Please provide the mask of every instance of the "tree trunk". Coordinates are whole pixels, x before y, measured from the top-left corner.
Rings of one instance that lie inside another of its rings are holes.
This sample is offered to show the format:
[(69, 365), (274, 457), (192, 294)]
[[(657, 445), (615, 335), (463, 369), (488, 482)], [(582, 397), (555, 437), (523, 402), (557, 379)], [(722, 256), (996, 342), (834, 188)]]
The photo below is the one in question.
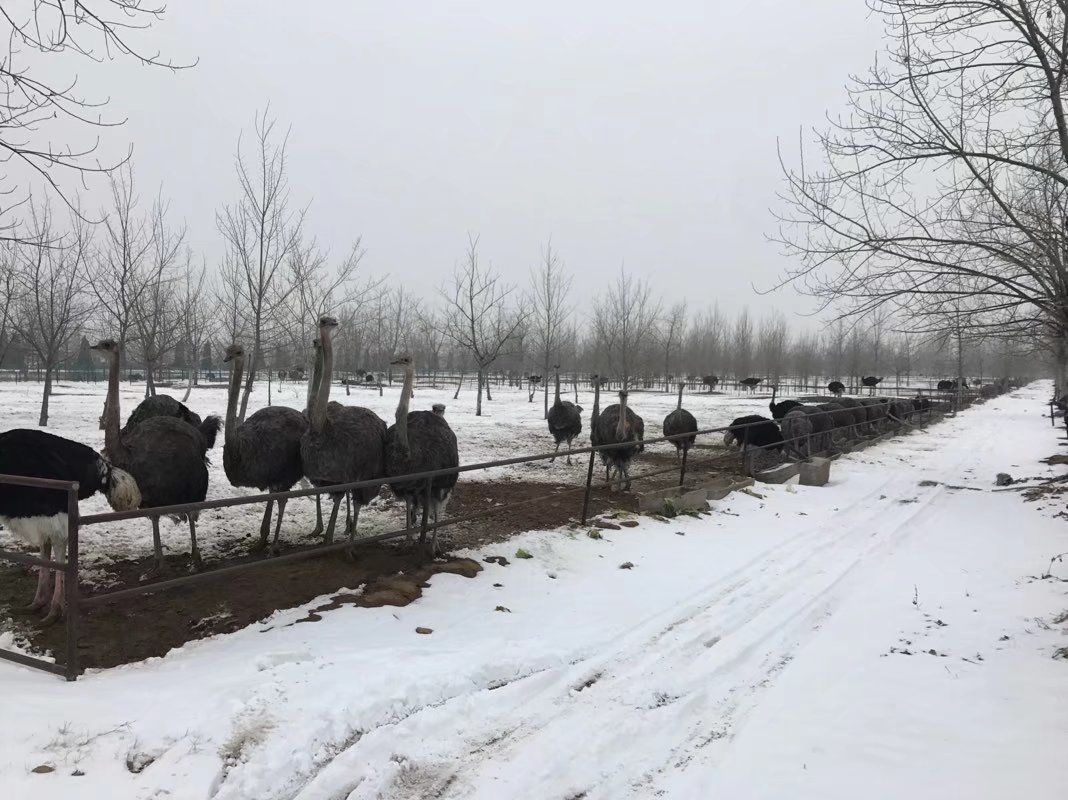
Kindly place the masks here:
[(486, 397), (487, 401), (492, 401), (491, 390), (491, 380), (489, 375), (484, 378), (485, 384), (485, 389)]
[(52, 385), (52, 366), (46, 364), (44, 384), (39, 420), (39, 427), (46, 427), (48, 424), (49, 410), (49, 401)]
[(195, 379), (195, 367), (190, 367), (188, 371), (187, 383), (187, 387), (181, 401), (183, 403), (188, 402)]
[(477, 373), (477, 387), (478, 385), (476, 404), (476, 416), (481, 416), (482, 404), (482, 392), (484, 376), (483, 369), (479, 366)]
[(457, 383), (457, 387), (452, 400), (457, 400), (461, 389), (464, 377), (464, 374), (461, 370), (460, 374), (459, 379)]
[(155, 388), (153, 372), (153, 364), (146, 361), (145, 368), (145, 398), (147, 398), (155, 395)]

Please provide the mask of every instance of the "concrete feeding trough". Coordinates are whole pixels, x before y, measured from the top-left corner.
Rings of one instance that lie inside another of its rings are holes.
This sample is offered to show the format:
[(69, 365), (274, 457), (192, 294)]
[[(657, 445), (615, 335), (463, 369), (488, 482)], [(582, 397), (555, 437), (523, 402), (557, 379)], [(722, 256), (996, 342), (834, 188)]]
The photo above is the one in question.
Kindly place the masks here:
[(806, 486), (822, 486), (828, 483), (830, 478), (831, 459), (815, 457), (807, 462), (803, 462), (800, 466), (800, 484)]
[(691, 489), (683, 491), (678, 488), (667, 488), (669, 489), (656, 490), (637, 494), (639, 512), (646, 512), (663, 513), (668, 505), (675, 511), (706, 510), (707, 506), (706, 492), (702, 489)]
[(772, 484), (782, 484), (799, 474), (801, 465), (797, 463), (785, 463), (776, 467), (756, 473), (753, 478), (761, 483)]
[(751, 477), (739, 480), (723, 477), (712, 480), (703, 483), (696, 487), (705, 490), (707, 500), (712, 501), (724, 499), (733, 491), (739, 490), (753, 485), (754, 481)]

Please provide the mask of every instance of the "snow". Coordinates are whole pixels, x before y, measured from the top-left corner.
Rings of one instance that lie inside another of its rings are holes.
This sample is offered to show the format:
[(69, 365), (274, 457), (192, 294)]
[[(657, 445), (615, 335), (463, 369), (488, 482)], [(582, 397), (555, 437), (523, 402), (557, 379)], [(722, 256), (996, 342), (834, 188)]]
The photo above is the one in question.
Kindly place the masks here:
[[(446, 403), (447, 420), (457, 433), (461, 464), (472, 464), (551, 451), (554, 444), (542, 415), (541, 394), (530, 404), (525, 389), (494, 388), (494, 401), (483, 401), (483, 417), (475, 417), (475, 392), (465, 385), (457, 400), (452, 399), (456, 386), (434, 388), (423, 381), (416, 384), (412, 408), (429, 410), (435, 402)], [(146, 558), (152, 554), (151, 529), (144, 519), (83, 528), (81, 535), (83, 578), (89, 583), (106, 586), (114, 582), (107, 568), (114, 560)], [(59, 383), (50, 402), (50, 431), (79, 441), (99, 450), (103, 448), (103, 433), (97, 425), (106, 392), (106, 383)], [(198, 543), (205, 560), (222, 559), (245, 553), (258, 536), (263, 506), (245, 506), (212, 511), (197, 521)], [(575, 459), (571, 467), (562, 458), (552, 463), (545, 461), (461, 474), (460, 481), (513, 478), (531, 481), (581, 483), (586, 479), (586, 459)], [(723, 426), (742, 413), (767, 412), (767, 397), (687, 394), (686, 405), (705, 427)], [(0, 382), (0, 430), (37, 425), (42, 384)], [(364, 405), (392, 423), (400, 391), (399, 381), (379, 395), (377, 389), (354, 388), (348, 397), (343, 387), (333, 386), (331, 398), (350, 405)], [(632, 392), (631, 403), (646, 420), (646, 438), (659, 437), (662, 420), (677, 404), (675, 393)], [(370, 535), (403, 528), (403, 508), (376, 500), (360, 514), (360, 534)], [(298, 542), (314, 528), (314, 499), (296, 498), (288, 504), (282, 535), (283, 541)], [(186, 404), (203, 417), (213, 413), (225, 418), (226, 385), (218, 383), (194, 388)], [(238, 497), (256, 492), (230, 486), (223, 471), (221, 434), (210, 457), (208, 499)], [(160, 534), (165, 552), (189, 552), (188, 526), (163, 521)], [(272, 388), (271, 403), (302, 409), (306, 398), (306, 385), (288, 382)], [(123, 384), (120, 395), (122, 421), (143, 398), (143, 384)], [(98, 495), (81, 504), (82, 514), (111, 511), (104, 498)], [(586, 429), (577, 446), (585, 446), (593, 392), (579, 392)], [(250, 398), (249, 413), (268, 404), (266, 385), (258, 385)], [(0, 530), (0, 547), (21, 547)], [(181, 399), (184, 386), (159, 390)], [(650, 448), (669, 450), (671, 445), (659, 444)]]
[[(1057, 452), (1059, 435), (1041, 415), (1051, 387), (1040, 382), (948, 420), (837, 461), (827, 487), (765, 486), (718, 501), (711, 517), (652, 521), (591, 539), (581, 531), (533, 531), (471, 555), (507, 555), (509, 566), (489, 564), (475, 580), (442, 573), (418, 601), (404, 608), (339, 608), (316, 623), (294, 625), (307, 608), (283, 611), (243, 631), (189, 644), (160, 659), (88, 674), (73, 685), (15, 665), (1, 664), (0, 773), (12, 798), (299, 800), (394, 798), (939, 798), (1063, 798), (1061, 758), (1068, 735), (1068, 664), (1051, 656), (1068, 641), (1059, 615), (1068, 608), (1064, 582), (1040, 579), (1055, 554), (1068, 551), (1068, 530), (1053, 504), (1023, 503), (1019, 491), (993, 492), (997, 471), (1028, 478), (1060, 474), (1038, 460)], [(534, 558), (513, 559), (519, 547)]]

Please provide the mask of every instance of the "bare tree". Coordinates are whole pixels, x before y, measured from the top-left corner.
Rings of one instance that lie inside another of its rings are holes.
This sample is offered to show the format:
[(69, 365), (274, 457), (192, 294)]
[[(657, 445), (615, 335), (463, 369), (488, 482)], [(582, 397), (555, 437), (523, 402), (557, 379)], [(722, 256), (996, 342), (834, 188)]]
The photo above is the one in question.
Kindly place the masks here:
[(551, 238), (543, 248), (541, 264), (530, 273), (531, 317), (530, 323), (531, 340), (530, 344), (540, 363), (543, 377), (543, 416), (547, 419), (549, 406), (549, 376), (552, 363), (559, 362), (571, 309), (567, 301), (574, 276), (567, 273), (558, 253), (553, 250)]
[(655, 334), (660, 310), (660, 301), (654, 297), (649, 282), (636, 279), (621, 267), (619, 276), (604, 295), (594, 301), (593, 310), (594, 334), (611, 369), (619, 374), (624, 388), (628, 387), (643, 349), (647, 347)]
[(174, 305), (186, 354), (187, 386), (181, 402), (187, 402), (194, 386), (198, 383), (200, 355), (211, 334), (216, 313), (216, 304), (212, 297), (211, 285), (206, 281), (206, 267), (202, 262), (198, 270), (195, 266), (192, 252), (187, 249), (174, 290)]
[(671, 391), (671, 377), (674, 373), (672, 367), (673, 362), (672, 357), (677, 354), (685, 337), (687, 321), (687, 309), (685, 301), (674, 304), (660, 319), (656, 336), (663, 361), (663, 369), (664, 391)]
[(71, 355), (71, 343), (93, 310), (87, 299), (85, 284), (85, 260), (89, 242), (87, 226), (78, 215), (72, 214), (70, 230), (63, 235), (55, 230), (52, 215), (48, 205), (30, 207), (30, 241), (49, 242), (48, 246), (22, 245), (16, 272), (19, 294), (13, 325), (21, 339), (33, 350), (44, 373), (44, 384), (39, 420), (39, 426), (47, 426), (54, 373), (58, 365)]
[(245, 311), (248, 329), (252, 339), (252, 354), (237, 421), (243, 421), (265, 347), (273, 342), (293, 287), (285, 267), (300, 238), (304, 212), (290, 211), (286, 153), (288, 133), (283, 136), (280, 144), (275, 144), (275, 121), (264, 112), (255, 118), (252, 159), (245, 157), (239, 137), (235, 162), (240, 196), (236, 203), (224, 207), (216, 216), (217, 226), (227, 245), (225, 275), (231, 292)]
[(442, 288), (441, 293), (446, 303), (446, 332), (450, 339), (471, 357), (477, 369), (478, 392), (476, 402), (476, 416), (481, 416), (483, 391), (487, 369), (514, 345), (515, 334), (527, 320), (530, 310), (512, 307), (511, 302), (515, 293), (515, 286), (503, 283), (498, 274), (480, 265), (478, 253), (478, 236), (469, 236), (468, 246), (464, 263), (455, 270), (451, 285)]
[(12, 316), (16, 307), (17, 292), (16, 273), (18, 252), (15, 245), (9, 241), (1, 241), (0, 246), (0, 368), (2, 368), (8, 351), (12, 343)]
[(732, 359), (736, 381), (749, 377), (752, 367), (754, 335), (753, 322), (748, 308), (743, 308), (735, 320), (735, 324), (731, 337)]
[(433, 388), (437, 388), (437, 382), (438, 372), (441, 368), (440, 359), (441, 351), (447, 337), (446, 326), (441, 314), (437, 310), (430, 308), (421, 308), (416, 316), (416, 327), (418, 332), (420, 344), (424, 351), (424, 366), (431, 374)]
[(780, 312), (776, 311), (764, 317), (761, 321), (758, 337), (758, 351), (765, 376), (774, 384), (778, 384), (784, 366), (789, 344), (789, 333), (786, 321)]
[(137, 303), (132, 310), (132, 318), (138, 350), (145, 369), (145, 398), (155, 395), (155, 375), (161, 362), (176, 347), (181, 335), (181, 322), (177, 310), (174, 284), (176, 279), (175, 270), (184, 244), (185, 228), (171, 229), (166, 222), (167, 205), (160, 198), (153, 205), (150, 226), (150, 247), (145, 256)]
[[(4, 3), (0, 11), (0, 30), (9, 50), (0, 61), (0, 155), (5, 165), (3, 180), (7, 184), (0, 192), (10, 197), (4, 211), (26, 204), (30, 193), (18, 184), (42, 183), (84, 221), (85, 217), (64, 188), (70, 177), (81, 179), (94, 174), (106, 174), (126, 161), (130, 156), (102, 160), (92, 139), (83, 144), (55, 144), (83, 128), (96, 129), (122, 125), (122, 119), (108, 120), (100, 113), (107, 100), (92, 101), (81, 94), (76, 77), (63, 77), (57, 66), (74, 64), (79, 57), (94, 63), (126, 56), (140, 64), (179, 69), (190, 65), (179, 65), (137, 47), (133, 40), (137, 33), (163, 17), (165, 5), (143, 0), (27, 0), (21, 3)], [(26, 240), (18, 219), (7, 218), (0, 227), (0, 238)]]
[[(890, 54), (850, 84), (850, 112), (815, 137), (822, 167), (784, 168), (787, 184), (780, 239), (801, 261), (785, 277), (845, 313), (863, 315), (884, 304), (896, 310), (929, 299), (974, 330), (980, 315), (988, 331), (1013, 337), (1042, 326), (1058, 361), (1058, 383), (1068, 382), (1068, 290), (1065, 233), (1068, 187), (1068, 95), (1062, 90), (1068, 74), (1068, 4), (1040, 0), (868, 0), (869, 7), (884, 20), (891, 39)], [(961, 297), (979, 301), (960, 313), (950, 304)]]
[(717, 304), (698, 315), (687, 336), (686, 350), (688, 363), (698, 377), (713, 374), (724, 366), (723, 362), (725, 355), (728, 335), (726, 319)]

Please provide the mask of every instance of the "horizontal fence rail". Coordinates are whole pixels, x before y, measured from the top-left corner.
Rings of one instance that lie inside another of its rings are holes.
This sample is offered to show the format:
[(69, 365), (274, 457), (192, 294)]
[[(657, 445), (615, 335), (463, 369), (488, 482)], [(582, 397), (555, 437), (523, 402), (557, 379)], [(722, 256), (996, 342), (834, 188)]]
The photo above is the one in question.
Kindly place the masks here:
[[(39, 558), (23, 553), (0, 550), (0, 559), (33, 567), (57, 570), (66, 575), (65, 664), (59, 665), (34, 657), (0, 649), (0, 658), (73, 679), (79, 674), (77, 645), (80, 614), (84, 610), (145, 595), (229, 577), (252, 570), (288, 564), (350, 549), (354, 544), (361, 545), (418, 534), (422, 543), (429, 532), (505, 513), (519, 507), (582, 492), (581, 522), (588, 520), (596, 458), (616, 450), (693, 440), (691, 447), (682, 447), (677, 466), (653, 469), (626, 479), (640, 481), (678, 472), (678, 486), (684, 486), (688, 468), (692, 471), (695, 455), (709, 445), (696, 445), (700, 439), (732, 432), (740, 442), (739, 449), (698, 460), (703, 469), (741, 464), (742, 473), (751, 473), (756, 454), (773, 446), (760, 447), (749, 443), (744, 431), (773, 422), (767, 418), (755, 422), (704, 428), (694, 432), (570, 449), (569, 455), (590, 455), (583, 486), (434, 522), (428, 519), (428, 503), (424, 502), (422, 524), (360, 537), (353, 543), (347, 541), (316, 545), (280, 555), (212, 569), (207, 571), (101, 593), (81, 599), (78, 584), (79, 559), (78, 536), (80, 527), (124, 520), (179, 515), (195, 511), (265, 503), (269, 501), (319, 495), (340, 495), (356, 489), (426, 480), (427, 492), (434, 477), (552, 460), (564, 454), (548, 452), (475, 463), (405, 475), (308, 488), (152, 508), (79, 516), (77, 483), (18, 476), (0, 475), (0, 484), (57, 490), (67, 493), (67, 534), (66, 561)], [(910, 409), (898, 419), (887, 402), (881, 405), (891, 413), (880, 420), (866, 420), (865, 426), (874, 424), (884, 432), (915, 426), (910, 421), (930, 419), (947, 411), (954, 411), (980, 398), (977, 392), (947, 394), (933, 391), (942, 396), (932, 400), (930, 409)], [(844, 426), (833, 426), (814, 435), (827, 436), (833, 447), (836, 434), (855, 432), (860, 422)], [(808, 435), (775, 443), (788, 461), (789, 444), (811, 444)], [(807, 415), (807, 419), (832, 416), (848, 409), (823, 409)], [(836, 397), (804, 398), (810, 402), (835, 402)], [(911, 396), (928, 394), (913, 388), (908, 391)]]

